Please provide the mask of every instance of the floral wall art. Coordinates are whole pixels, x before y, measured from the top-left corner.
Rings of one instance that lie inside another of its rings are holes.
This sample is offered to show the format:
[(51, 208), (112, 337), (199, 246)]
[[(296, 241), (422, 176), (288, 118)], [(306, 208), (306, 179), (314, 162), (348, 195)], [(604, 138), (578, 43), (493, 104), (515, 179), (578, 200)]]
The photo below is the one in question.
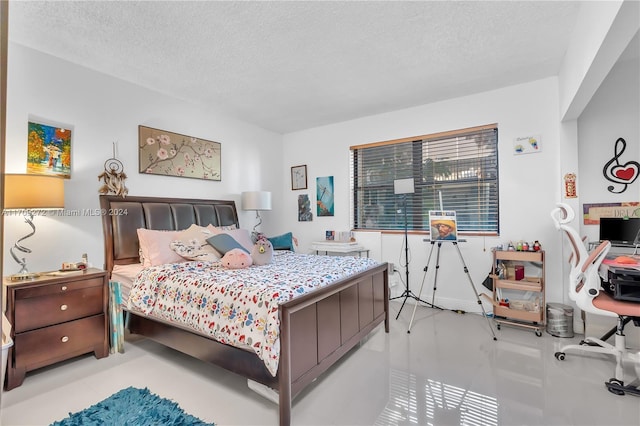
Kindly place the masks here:
[(143, 126), (139, 126), (139, 173), (173, 176), (194, 178), (217, 181), (221, 181), (221, 143)]

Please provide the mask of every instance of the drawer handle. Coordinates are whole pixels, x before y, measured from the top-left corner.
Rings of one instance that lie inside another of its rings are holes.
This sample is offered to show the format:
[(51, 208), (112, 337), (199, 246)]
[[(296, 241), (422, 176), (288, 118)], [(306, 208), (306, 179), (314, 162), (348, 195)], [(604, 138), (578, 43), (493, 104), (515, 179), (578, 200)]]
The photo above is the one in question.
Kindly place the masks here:
[(68, 342), (69, 338), (68, 336), (64, 336), (61, 338), (61, 342), (64, 343)]
[(69, 307), (65, 304), (63, 304), (62, 306), (61, 304), (60, 310), (62, 311), (66, 311), (68, 308)]
[(66, 291), (68, 287), (65, 285), (64, 284), (61, 288), (62, 291)]

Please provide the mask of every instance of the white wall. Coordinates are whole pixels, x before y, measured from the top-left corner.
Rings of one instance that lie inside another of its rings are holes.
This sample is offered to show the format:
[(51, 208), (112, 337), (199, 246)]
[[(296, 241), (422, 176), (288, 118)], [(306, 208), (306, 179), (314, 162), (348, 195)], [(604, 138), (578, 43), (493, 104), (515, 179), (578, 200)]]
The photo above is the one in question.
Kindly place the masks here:
[[(260, 189), (274, 191), (273, 205), (279, 205), (281, 176), (273, 171), (283, 169), (280, 153), (282, 149), (281, 136), (227, 116), (116, 79), (15, 44), (10, 42), (8, 58), (8, 98), (6, 140), (6, 173), (22, 173), (26, 172), (27, 124), (30, 118), (46, 119), (73, 127), (71, 179), (65, 182), (65, 208), (70, 209), (98, 209), (98, 176), (104, 169), (104, 162), (112, 156), (112, 142), (117, 141), (118, 157), (124, 164), (129, 195), (172, 196), (188, 198), (235, 199), (239, 207), (240, 191)], [(222, 182), (142, 174), (138, 174), (138, 124), (220, 142), (222, 146)], [(101, 217), (38, 217), (34, 220), (37, 234), (21, 243), (34, 251), (26, 257), (31, 271), (59, 269), (63, 261), (80, 261), (82, 253), (87, 253), (93, 266), (102, 267), (104, 261)], [(19, 217), (5, 217), (4, 270), (7, 275), (18, 271), (17, 265), (9, 254), (9, 249), (17, 239), (31, 231)], [(241, 224), (251, 229), (255, 222), (255, 213), (239, 211)], [(264, 212), (262, 229), (268, 230), (272, 221), (272, 212)]]
[[(616, 140), (621, 137), (626, 140), (626, 148), (619, 159), (620, 165), (630, 161), (640, 162), (640, 59), (636, 58), (618, 63), (610, 72), (578, 120), (579, 158), (579, 196), (581, 204), (592, 203), (640, 202), (640, 178), (630, 185), (621, 193), (613, 193), (606, 190), (612, 183), (604, 178), (603, 171), (604, 165), (614, 157)], [(580, 220), (580, 233), (593, 241), (598, 239), (598, 225), (586, 225)], [(615, 191), (622, 191), (623, 185), (613, 184)]]
[[(460, 244), (461, 251), (477, 289), (482, 290), (481, 283), (491, 268), (491, 248), (500, 242), (523, 240), (539, 240), (547, 253), (547, 299), (553, 301), (562, 300), (563, 293), (559, 266), (552, 260), (558, 256), (557, 234), (548, 215), (558, 198), (552, 189), (557, 185), (559, 144), (558, 95), (557, 78), (551, 78), (470, 96), (288, 134), (284, 138), (284, 168), (307, 163), (310, 188), (306, 191), (291, 191), (288, 177), (282, 184), (284, 202), (281, 223), (285, 223), (299, 237), (302, 251), (307, 250), (310, 242), (324, 238), (324, 230), (349, 230), (349, 146), (420, 135), (493, 123), (499, 124), (500, 207), (501, 234), (499, 238), (468, 237), (468, 242)], [(479, 312), (475, 296), (465, 275), (462, 264), (453, 246), (442, 246), (436, 303), (443, 306)], [(335, 217), (314, 217), (313, 222), (297, 222), (297, 196), (306, 192), (315, 201), (315, 177), (334, 176), (335, 192)], [(425, 275), (424, 270), (431, 245), (423, 241), (425, 235), (411, 235), (408, 240), (411, 252), (410, 273), (411, 288), (416, 295)], [(403, 260), (402, 239), (400, 235), (382, 234), (382, 260), (401, 264)], [(513, 138), (532, 134), (541, 135), (541, 153), (513, 156)], [(432, 279), (430, 275), (426, 279), (424, 298), (431, 300)], [(403, 289), (398, 285), (393, 290), (398, 293)]]

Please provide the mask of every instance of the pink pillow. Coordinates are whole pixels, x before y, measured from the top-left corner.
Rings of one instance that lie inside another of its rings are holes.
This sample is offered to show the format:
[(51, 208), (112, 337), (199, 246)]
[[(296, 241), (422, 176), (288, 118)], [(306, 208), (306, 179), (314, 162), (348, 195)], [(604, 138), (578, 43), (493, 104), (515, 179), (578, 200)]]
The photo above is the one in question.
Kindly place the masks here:
[(221, 261), (223, 266), (229, 269), (238, 269), (247, 268), (252, 265), (252, 259), (250, 255), (246, 252), (241, 249), (237, 248), (229, 251), (222, 257)]
[(161, 231), (139, 228), (137, 231), (139, 242), (141, 257), (141, 262), (144, 267), (160, 265), (160, 264), (184, 262), (188, 260), (179, 255), (171, 249), (170, 243), (174, 240), (179, 238), (180, 231)]

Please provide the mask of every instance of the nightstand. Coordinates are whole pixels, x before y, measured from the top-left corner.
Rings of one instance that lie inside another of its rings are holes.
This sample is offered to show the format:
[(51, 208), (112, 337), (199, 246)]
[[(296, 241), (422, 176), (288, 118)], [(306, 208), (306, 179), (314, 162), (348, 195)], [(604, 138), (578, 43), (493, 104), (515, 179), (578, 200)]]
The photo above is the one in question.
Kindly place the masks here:
[(108, 277), (106, 271), (91, 268), (86, 271), (53, 275), (42, 274), (34, 279), (21, 281), (12, 281), (7, 278), (3, 280), (6, 304), (6, 316), (12, 325), (11, 337), (15, 344), (9, 349), (5, 389), (10, 390), (22, 384), (27, 372), (84, 354), (93, 352), (96, 358), (108, 357)]

